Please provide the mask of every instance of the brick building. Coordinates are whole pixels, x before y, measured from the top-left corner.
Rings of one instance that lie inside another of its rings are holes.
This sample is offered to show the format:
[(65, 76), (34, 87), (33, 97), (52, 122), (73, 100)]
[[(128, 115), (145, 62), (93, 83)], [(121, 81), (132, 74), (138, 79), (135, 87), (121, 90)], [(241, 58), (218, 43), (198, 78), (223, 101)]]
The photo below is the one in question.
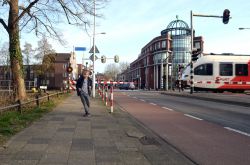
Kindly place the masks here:
[[(185, 22), (177, 19), (171, 22), (166, 29), (162, 30), (160, 36), (154, 38), (141, 49), (141, 52), (135, 61), (130, 64), (130, 68), (128, 76), (129, 81), (134, 81), (139, 88), (156, 89), (164, 89), (166, 90), (173, 87), (178, 75), (178, 66), (180, 65), (184, 66), (188, 65), (191, 59), (191, 30)], [(203, 39), (200, 35), (199, 37), (194, 37), (194, 47), (203, 50)], [(124, 74), (120, 76), (125, 76)]]
[[(60, 89), (67, 88), (69, 78), (73, 80), (77, 79), (79, 74), (79, 69), (80, 71), (82, 67), (81, 64), (77, 65), (76, 62), (76, 57), (74, 52), (70, 53), (56, 53), (51, 55), (53, 59), (53, 65), (52, 69), (51, 69), (47, 71), (46, 70), (44, 74), (38, 74), (37, 70), (42, 67), (44, 66), (40, 65), (24, 65), (24, 77), (25, 81), (26, 89), (30, 89), (32, 87), (38, 87), (42, 85), (46, 85), (49, 89)], [(5, 88), (12, 88), (12, 75), (11, 71), (10, 66), (0, 66), (0, 87)], [(67, 73), (67, 67), (69, 67), (70, 65), (73, 69), (72, 73)]]

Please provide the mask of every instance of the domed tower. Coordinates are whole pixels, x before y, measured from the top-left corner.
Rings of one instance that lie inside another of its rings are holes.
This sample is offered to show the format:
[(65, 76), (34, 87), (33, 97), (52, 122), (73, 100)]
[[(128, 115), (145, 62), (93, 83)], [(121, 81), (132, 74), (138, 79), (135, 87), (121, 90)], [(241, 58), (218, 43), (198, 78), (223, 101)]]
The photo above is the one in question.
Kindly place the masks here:
[(191, 30), (188, 25), (187, 23), (182, 20), (179, 20), (177, 16), (177, 20), (175, 20), (169, 23), (169, 24), (165, 30), (161, 31), (161, 35), (170, 35), (170, 36), (172, 40), (171, 48), (172, 52), (173, 64), (188, 64), (190, 61), (191, 55), (190, 57), (191, 43)]
[(171, 81), (174, 82), (177, 80), (178, 74), (178, 65), (186, 66), (189, 62), (190, 64), (191, 57), (190, 53), (191, 47), (191, 30), (188, 25), (187, 23), (182, 20), (179, 20), (177, 15), (177, 19), (169, 23), (169, 24), (166, 29), (161, 31), (161, 34), (162, 36), (169, 35), (172, 40), (171, 44), (170, 49), (172, 52), (171, 56), (172, 60), (172, 77)]

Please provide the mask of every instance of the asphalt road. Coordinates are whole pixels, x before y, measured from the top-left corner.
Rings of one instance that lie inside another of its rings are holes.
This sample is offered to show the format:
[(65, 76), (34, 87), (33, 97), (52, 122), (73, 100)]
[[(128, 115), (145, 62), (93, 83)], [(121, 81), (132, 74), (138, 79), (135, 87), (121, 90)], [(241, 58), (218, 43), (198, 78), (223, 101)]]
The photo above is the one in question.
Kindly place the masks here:
[[(228, 127), (234, 129), (250, 134), (250, 107), (241, 106), (237, 105), (232, 105), (218, 102), (210, 101), (200, 100), (184, 97), (178, 97), (166, 95), (162, 95), (154, 92), (136, 92), (129, 92), (130, 97), (135, 97), (139, 99), (145, 100), (147, 102), (153, 103), (163, 107), (169, 108), (175, 111), (181, 112), (187, 115), (190, 115), (198, 118), (204, 120), (214, 123), (218, 124), (224, 127)], [(234, 99), (244, 99), (244, 95), (238, 98), (236, 94)]]
[(162, 95), (155, 92), (144, 92), (136, 91), (130, 92), (126, 91), (115, 92), (114, 99), (119, 106), (133, 116), (145, 126), (153, 131), (169, 143), (176, 147), (180, 151), (184, 153), (188, 157), (199, 164), (205, 164), (217, 165), (225, 164), (230, 165), (239, 164), (249, 164), (250, 160), (250, 136), (249, 132), (250, 128), (249, 121), (249, 107), (225, 104), (217, 102), (206, 101), (200, 100)]

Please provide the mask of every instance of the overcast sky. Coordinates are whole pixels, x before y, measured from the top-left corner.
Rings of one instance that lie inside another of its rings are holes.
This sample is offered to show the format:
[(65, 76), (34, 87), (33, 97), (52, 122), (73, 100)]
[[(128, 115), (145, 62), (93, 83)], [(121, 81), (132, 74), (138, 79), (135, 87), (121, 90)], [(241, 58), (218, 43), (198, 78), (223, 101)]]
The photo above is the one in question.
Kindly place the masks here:
[[(96, 35), (96, 44), (100, 52), (98, 56), (105, 55), (108, 57), (112, 57), (116, 54), (120, 56), (120, 61), (124, 61), (131, 62), (135, 60), (143, 47), (155, 37), (159, 36), (161, 31), (166, 28), (171, 21), (176, 20), (176, 15), (190, 26), (190, 13), (191, 9), (195, 14), (222, 15), (224, 9), (229, 9), (232, 18), (227, 25), (222, 23), (222, 19), (214, 18), (194, 17), (193, 22), (196, 36), (202, 35), (204, 39), (204, 50), (207, 54), (211, 52), (220, 53), (228, 52), (235, 53), (250, 54), (250, 30), (238, 30), (239, 27), (250, 27), (250, 0), (175, 0), (171, 1), (165, 0), (110, 0), (110, 3), (103, 9), (97, 12), (103, 14), (105, 18), (100, 18), (96, 19), (96, 33), (106, 32), (106, 35)], [(85, 34), (84, 29), (80, 30), (76, 28), (65, 26), (65, 28), (61, 28), (68, 45), (66, 48), (61, 46), (55, 42), (50, 41), (54, 49), (59, 53), (65, 53), (73, 51), (73, 46), (81, 46), (89, 48), (91, 39), (88, 35)], [(81, 63), (81, 58), (84, 53), (85, 58), (89, 57), (88, 51), (84, 52), (76, 52), (78, 63)], [(105, 64), (100, 63), (100, 59), (96, 63), (96, 71), (101, 72), (104, 70)], [(32, 43), (33, 37), (22, 35), (21, 43), (28, 42)], [(0, 37), (1, 45), (5, 38), (1, 35)], [(108, 60), (107, 63), (113, 63), (113, 60)], [(3, 30), (0, 30), (2, 34)]]

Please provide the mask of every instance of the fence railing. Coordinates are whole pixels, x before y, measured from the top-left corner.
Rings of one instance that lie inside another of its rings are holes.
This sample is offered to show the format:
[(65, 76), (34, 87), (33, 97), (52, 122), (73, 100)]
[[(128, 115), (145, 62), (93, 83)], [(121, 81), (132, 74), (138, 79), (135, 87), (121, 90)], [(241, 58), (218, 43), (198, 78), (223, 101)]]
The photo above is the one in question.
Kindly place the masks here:
[(28, 104), (35, 103), (37, 107), (39, 107), (41, 103), (41, 101), (47, 99), (47, 101), (50, 101), (53, 96), (60, 97), (58, 96), (67, 92), (63, 91), (61, 92), (57, 92), (52, 94), (46, 93), (46, 95), (44, 96), (39, 96), (39, 94), (35, 95), (35, 98), (31, 100), (24, 102), (23, 102), (19, 100), (16, 103), (16, 104), (11, 105), (3, 107), (0, 107), (0, 115), (4, 112), (10, 110), (16, 109), (18, 112), (22, 113), (22, 108), (23, 106)]
[[(13, 87), (12, 80), (0, 80), (0, 89), (3, 90), (9, 90), (9, 91), (13, 90)], [(25, 81), (25, 84), (26, 90), (30, 90), (38, 85), (36, 83), (35, 81)]]

